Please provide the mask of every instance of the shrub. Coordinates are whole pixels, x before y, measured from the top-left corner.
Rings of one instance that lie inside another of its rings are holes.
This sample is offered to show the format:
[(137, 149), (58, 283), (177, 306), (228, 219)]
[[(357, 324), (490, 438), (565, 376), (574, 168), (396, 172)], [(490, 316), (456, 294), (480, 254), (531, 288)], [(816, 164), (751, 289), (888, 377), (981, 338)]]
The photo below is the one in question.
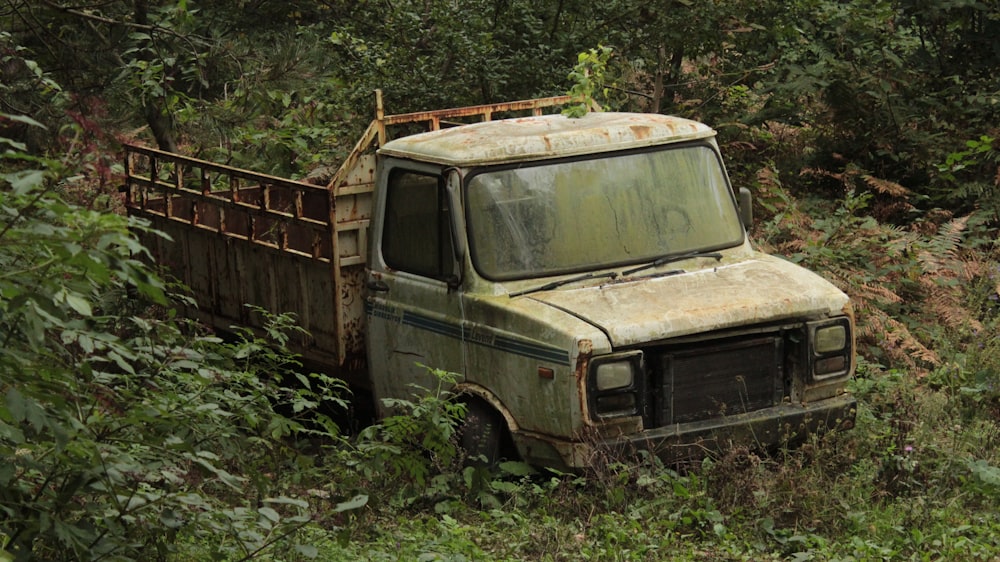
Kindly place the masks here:
[[(307, 426), (297, 417), (339, 391), (338, 382), (322, 375), (296, 375), (303, 386), (289, 387), (281, 381), (299, 365), (280, 346), (288, 318), (273, 318), (272, 342), (245, 334), (230, 344), (173, 317), (166, 287), (137, 257), (145, 252), (131, 232), (149, 227), (121, 216), (91, 211), (65, 203), (55, 191), (60, 185), (73, 182), (72, 162), (58, 162), (9, 150), (0, 193), (0, 395), (0, 553), (18, 560), (161, 559), (177, 547), (177, 541), (206, 537), (210, 554), (246, 559), (287, 538), (313, 518), (308, 502), (288, 495), (281, 475), (292, 461), (297, 474), (309, 474), (309, 466), (297, 452), (293, 437), (314, 432), (332, 440), (336, 427), (325, 418)], [(161, 313), (134, 315), (129, 310), (145, 308), (144, 302), (159, 306)]]

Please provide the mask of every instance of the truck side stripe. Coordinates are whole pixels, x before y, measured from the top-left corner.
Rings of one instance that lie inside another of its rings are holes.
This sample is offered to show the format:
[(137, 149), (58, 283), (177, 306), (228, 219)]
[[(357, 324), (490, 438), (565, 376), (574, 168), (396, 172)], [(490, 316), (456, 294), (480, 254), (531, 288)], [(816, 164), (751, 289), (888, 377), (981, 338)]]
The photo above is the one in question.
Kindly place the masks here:
[[(400, 311), (394, 307), (366, 302), (365, 307), (367, 316), (376, 316), (385, 320), (443, 335), (458, 340), (472, 343), (505, 352), (568, 366), (570, 362), (568, 352), (564, 349), (534, 343), (529, 341), (496, 334), (492, 328), (480, 327), (474, 330), (468, 326), (464, 328), (457, 323), (438, 320), (433, 318), (406, 310)], [(489, 330), (490, 334), (484, 334), (483, 330)]]

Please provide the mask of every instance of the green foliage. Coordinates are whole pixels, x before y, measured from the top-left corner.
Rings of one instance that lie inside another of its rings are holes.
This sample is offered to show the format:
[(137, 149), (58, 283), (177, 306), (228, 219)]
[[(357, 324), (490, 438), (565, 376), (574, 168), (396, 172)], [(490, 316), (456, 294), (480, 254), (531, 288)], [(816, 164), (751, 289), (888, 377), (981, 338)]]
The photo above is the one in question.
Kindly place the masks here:
[(0, 31), (0, 65), (4, 70), (4, 79), (0, 84), (0, 130), (3, 134), (0, 138), (0, 144), (7, 145), (16, 150), (24, 151), (46, 143), (43, 139), (51, 132), (41, 122), (50, 122), (65, 107), (68, 97), (58, 82), (35, 61), (25, 47), (21, 46), (13, 35), (6, 31)]
[(190, 117), (196, 120), (208, 113), (230, 119), (235, 115), (243, 115), (248, 118), (219, 129), (227, 136), (224, 146), (208, 150), (206, 156), (216, 160), (223, 159), (235, 166), (245, 167), (284, 177), (300, 178), (308, 175), (327, 182), (346, 153), (346, 147), (356, 139), (350, 139), (350, 122), (345, 120), (335, 93), (337, 86), (333, 81), (306, 89), (291, 83), (277, 89), (260, 89), (274, 87), (270, 84), (256, 84), (246, 75), (244, 83), (229, 100), (210, 110), (199, 110)]
[(438, 478), (437, 476), (456, 470), (461, 464), (461, 450), (456, 441), (458, 428), (466, 412), (466, 407), (447, 390), (456, 382), (455, 374), (428, 368), (437, 384), (433, 389), (414, 387), (414, 400), (385, 399), (385, 406), (396, 413), (361, 431), (357, 444), (357, 450), (363, 462), (360, 468), (365, 478), (383, 477), (387, 475), (401, 484), (405, 495), (411, 501), (423, 496), (433, 497), (440, 493), (452, 494), (453, 478)]
[(606, 97), (609, 89), (605, 84), (608, 62), (614, 52), (611, 48), (603, 46), (598, 47), (579, 54), (577, 63), (573, 70), (568, 77), (573, 84), (569, 92), (574, 104), (568, 106), (562, 111), (563, 115), (574, 118), (581, 117), (593, 109), (600, 110), (601, 106), (597, 97)]
[[(3, 99), (5, 104), (31, 102), (40, 105), (57, 102), (56, 96), (62, 93), (62, 87), (34, 60), (26, 57), (26, 49), (16, 43), (12, 35), (7, 31), (2, 31), (0, 35), (0, 51), (3, 55), (0, 61), (8, 71), (9, 75), (0, 86), (0, 90), (4, 93)], [(20, 113), (28, 113), (25, 107), (4, 106), (3, 111), (10, 111), (21, 110)]]
[(187, 2), (182, 1), (161, 6), (153, 6), (150, 12), (135, 14), (139, 18), (154, 22), (155, 27), (148, 29), (140, 27), (128, 34), (121, 56), (127, 62), (119, 78), (126, 84), (128, 94), (144, 105), (156, 101), (169, 116), (180, 108), (188, 94), (209, 86), (206, 76), (205, 61), (211, 44), (205, 38), (198, 35), (197, 18), (200, 10), (189, 7)]
[(955, 395), (927, 388), (902, 372), (887, 371), (865, 362), (852, 389), (862, 402), (855, 430), (814, 437), (801, 448), (766, 455), (740, 446), (700, 464), (671, 468), (645, 456), (609, 463), (587, 475), (501, 471), (490, 476), (489, 487), (498, 503), (459, 502), (415, 503), (379, 503), (362, 523), (366, 537), (350, 543), (335, 542), (317, 529), (311, 531), (321, 555), (333, 559), (386, 560), (392, 559), (603, 560), (742, 560), (910, 559), (925, 556), (946, 559), (992, 558), (1000, 549), (995, 533), (1000, 524), (993, 511), (997, 490), (997, 424), (980, 419), (960, 422), (961, 400)]
[[(273, 5), (232, 0), (197, 4), (189, 2), (109, 2), (85, 11), (57, 1), (38, 6), (19, 0), (11, 3), (7, 56), (26, 60), (12, 76), (10, 100), (31, 100), (17, 112), (37, 116), (49, 100), (36, 89), (38, 67), (60, 69), (55, 79), (74, 92), (99, 92), (103, 99), (72, 97), (73, 109), (92, 122), (128, 119), (150, 125), (148, 130), (187, 135), (193, 152), (217, 151), (231, 161), (282, 174), (327, 176), (371, 114), (371, 91), (381, 87), (394, 113), (519, 98), (562, 91), (584, 83), (565, 74), (579, 59), (580, 45), (600, 44), (616, 54), (603, 63), (602, 102), (606, 107), (682, 113), (721, 126), (744, 147), (758, 145), (756, 126), (807, 125), (799, 131), (813, 146), (804, 159), (810, 167), (840, 174), (848, 163), (911, 189), (922, 209), (941, 205), (964, 215), (977, 206), (996, 217), (1000, 204), (993, 156), (957, 174), (947, 172), (950, 155), (960, 154), (951, 140), (996, 137), (996, 54), (990, 42), (999, 20), (995, 6), (986, 3), (915, 0), (866, 2), (803, 0), (792, 2), (678, 1), (658, 10), (636, 0), (590, 3), (573, 0), (550, 5), (524, 0), (463, 0), (446, 4), (421, 1), (333, 3), (302, 0)], [(44, 39), (51, 31), (67, 48), (50, 50)]]
[(281, 348), (289, 319), (277, 316), (271, 323), (272, 342), (246, 335), (230, 345), (166, 314), (134, 313), (142, 303), (169, 306), (165, 285), (138, 259), (146, 254), (131, 231), (149, 229), (141, 223), (117, 215), (78, 208), (61, 200), (55, 188), (75, 179), (69, 174), (75, 165), (8, 151), (0, 196), (0, 331), (4, 352), (0, 357), (0, 531), (5, 555), (21, 561), (38, 558), (54, 560), (163, 558), (176, 549), (178, 537), (211, 537), (211, 556), (250, 558), (293, 534), (314, 517), (306, 501), (290, 496), (275, 476), (293, 467), (300, 478), (311, 470), (294, 440), (312, 434), (334, 440), (336, 428), (328, 419), (311, 416), (308, 427), (300, 418), (343, 389), (340, 383), (322, 375), (301, 376), (294, 388), (282, 382), (300, 366)]
[[(963, 151), (955, 150), (954, 139), (995, 136), (997, 80), (982, 73), (980, 64), (996, 64), (995, 50), (984, 47), (981, 34), (996, 26), (996, 6), (958, 2), (832, 2), (813, 0), (793, 3), (785, 11), (771, 14), (776, 18), (768, 33), (776, 39), (766, 72), (754, 86), (764, 102), (744, 122), (756, 123), (777, 121), (808, 124), (814, 144), (810, 166), (840, 173), (846, 165), (855, 165), (907, 187), (918, 196), (912, 203), (925, 209), (942, 205), (964, 215), (975, 207), (996, 209), (996, 189), (983, 189), (995, 183), (996, 168), (982, 167), (962, 180), (979, 187), (938, 184), (940, 164)], [(962, 58), (954, 64), (944, 62), (952, 56)]]
[(945, 202), (956, 208), (978, 208), (987, 214), (995, 224), (1000, 222), (1000, 167), (998, 163), (1000, 157), (994, 145), (995, 138), (982, 134), (978, 139), (966, 141), (964, 149), (948, 153), (943, 163), (937, 164), (936, 170), (942, 183), (934, 192), (936, 200)]
[(981, 320), (971, 326), (971, 333), (965, 342), (955, 342), (948, 354), (948, 360), (929, 374), (928, 382), (938, 388), (942, 388), (961, 399), (965, 409), (964, 416), (975, 418), (985, 412), (995, 417), (1000, 413), (1000, 342), (995, 336), (1000, 328), (1000, 265), (994, 262), (969, 283), (966, 289), (966, 306), (979, 311)]
[[(982, 160), (984, 156), (990, 155), (994, 152), (993, 142), (997, 139), (984, 135), (978, 139), (965, 142), (965, 150), (950, 153), (943, 164), (939, 164), (937, 168), (940, 173), (942, 178), (951, 181), (956, 181), (955, 174), (967, 168), (977, 166)], [(995, 156), (991, 159), (996, 160)]]
[(569, 38), (562, 31), (567, 22), (577, 22), (574, 12), (582, 6), (575, 2), (557, 8), (525, 0), (461, 0), (450, 3), (440, 3), (406, 0), (389, 4), (367, 2), (352, 3), (341, 15), (329, 36), (345, 87), (350, 94), (353, 108), (370, 107), (371, 92), (378, 87), (385, 92), (387, 105), (394, 113), (520, 99), (564, 90), (563, 79), (567, 66), (574, 60), (580, 44), (593, 44), (593, 40), (578, 41), (575, 33)]
[[(781, 254), (823, 275), (851, 296), (858, 322), (859, 351), (873, 361), (923, 374), (944, 364), (942, 353), (963, 353), (982, 342), (983, 322), (991, 323), (981, 300), (970, 302), (970, 288), (980, 286), (991, 267), (990, 244), (995, 233), (988, 227), (988, 218), (980, 214), (955, 217), (946, 210), (920, 215), (910, 202), (915, 196), (901, 185), (877, 177), (851, 164), (838, 174), (819, 169), (804, 169), (798, 180), (813, 179), (817, 184), (835, 182), (839, 199), (796, 196), (769, 167), (764, 169), (757, 178), (762, 221), (757, 228), (757, 242), (766, 250)], [(878, 216), (912, 216), (906, 227), (880, 221)]]
[[(531, 2), (525, 0), (433, 2), (109, 2), (79, 10), (68, 3), (10, 1), (0, 42), (3, 165), (0, 195), (0, 320), (0, 558), (221, 558), (647, 560), (995, 559), (1000, 551), (1000, 521), (996, 516), (1000, 395), (1000, 284), (996, 235), (1000, 206), (997, 151), (997, 7), (987, 2), (935, 1), (669, 2), (657, 10), (638, 0)], [(301, 374), (293, 357), (279, 351), (294, 319), (277, 315), (264, 339), (246, 332), (227, 344), (171, 317), (169, 292), (138, 260), (144, 255), (127, 231), (148, 228), (124, 218), (74, 207), (66, 201), (81, 189), (92, 208), (110, 207), (114, 173), (105, 127), (125, 138), (143, 137), (159, 116), (179, 135), (180, 150), (282, 175), (326, 177), (371, 115), (371, 91), (382, 87), (392, 113), (513, 99), (568, 90), (610, 108), (667, 111), (705, 120), (717, 128), (735, 183), (756, 188), (755, 243), (815, 269), (851, 294), (858, 320), (861, 365), (852, 389), (861, 402), (857, 427), (772, 456), (740, 447), (696, 466), (662, 467), (651, 458), (615, 459), (590, 475), (537, 474), (514, 462), (491, 470), (462, 464), (455, 437), (463, 412), (441, 383), (393, 405), (399, 412), (346, 444), (330, 419), (311, 414), (318, 407), (343, 405), (343, 388), (325, 376)], [(41, 158), (44, 153), (70, 155), (65, 161)]]

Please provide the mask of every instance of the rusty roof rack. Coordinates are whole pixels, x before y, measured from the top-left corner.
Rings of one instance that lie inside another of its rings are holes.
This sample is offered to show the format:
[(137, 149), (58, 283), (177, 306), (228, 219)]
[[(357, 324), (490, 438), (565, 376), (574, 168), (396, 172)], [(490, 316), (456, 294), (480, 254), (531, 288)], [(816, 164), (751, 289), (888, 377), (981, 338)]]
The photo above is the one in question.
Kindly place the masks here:
[(481, 121), (491, 121), (496, 113), (527, 112), (533, 115), (541, 115), (543, 109), (572, 103), (574, 98), (567, 95), (437, 110), (425, 111), (393, 115), (385, 115), (381, 89), (376, 91), (376, 117), (369, 125), (347, 158), (327, 185), (329, 189), (334, 189), (342, 184), (347, 176), (354, 168), (361, 156), (375, 145), (380, 146), (387, 141), (387, 128), (396, 125), (419, 123), (425, 123), (427, 131), (439, 130), (443, 123), (447, 126), (459, 124), (446, 121), (450, 119), (469, 117), (479, 117)]

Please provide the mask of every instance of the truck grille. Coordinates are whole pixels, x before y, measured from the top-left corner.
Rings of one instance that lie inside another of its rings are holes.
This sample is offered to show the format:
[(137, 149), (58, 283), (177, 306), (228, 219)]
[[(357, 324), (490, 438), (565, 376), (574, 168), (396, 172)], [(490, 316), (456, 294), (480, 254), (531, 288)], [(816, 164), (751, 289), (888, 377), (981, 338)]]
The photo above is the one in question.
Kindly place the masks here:
[(653, 397), (651, 414), (655, 425), (659, 426), (704, 420), (763, 409), (781, 402), (784, 391), (782, 360), (783, 340), (779, 335), (767, 335), (744, 339), (717, 341), (708, 344), (657, 350), (651, 357)]

